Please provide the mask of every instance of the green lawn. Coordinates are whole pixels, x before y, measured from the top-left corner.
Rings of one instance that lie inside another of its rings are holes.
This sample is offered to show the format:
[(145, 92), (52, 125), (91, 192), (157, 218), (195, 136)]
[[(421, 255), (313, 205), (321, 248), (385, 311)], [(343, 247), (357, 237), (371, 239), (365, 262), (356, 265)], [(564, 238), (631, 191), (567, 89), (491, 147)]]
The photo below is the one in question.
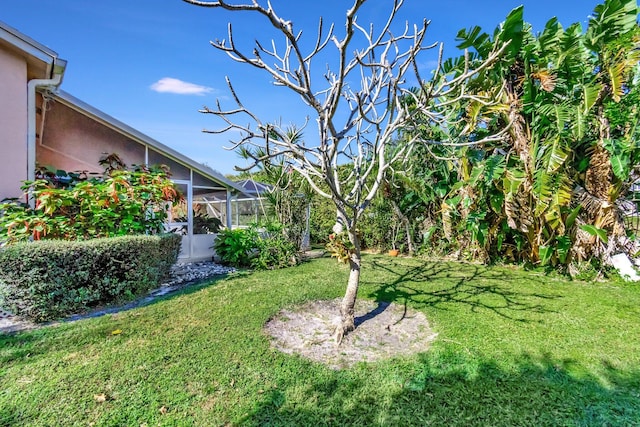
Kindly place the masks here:
[(348, 271), (330, 259), (319, 259), (288, 270), (241, 274), (170, 297), (138, 309), (0, 338), (0, 425), (97, 425), (121, 426), (158, 425), (252, 425), (535, 426), (554, 425), (605, 426), (640, 426), (640, 287), (619, 282), (585, 283), (507, 267), (488, 267), (369, 255), (365, 259), (360, 297), (406, 304), (425, 313), (439, 335), (429, 352), (411, 358), (359, 365), (349, 370), (335, 371), (309, 361), (272, 350), (260, 328), (277, 311), (313, 299), (331, 299), (341, 295)]

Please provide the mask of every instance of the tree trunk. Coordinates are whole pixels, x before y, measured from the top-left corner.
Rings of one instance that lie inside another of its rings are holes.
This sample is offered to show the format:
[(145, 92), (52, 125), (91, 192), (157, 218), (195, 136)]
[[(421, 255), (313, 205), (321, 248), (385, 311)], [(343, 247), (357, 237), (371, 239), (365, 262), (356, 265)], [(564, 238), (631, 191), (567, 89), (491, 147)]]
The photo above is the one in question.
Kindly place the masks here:
[(349, 260), (350, 267), (350, 271), (347, 288), (340, 307), (341, 321), (340, 325), (336, 328), (335, 337), (336, 343), (340, 344), (344, 336), (355, 329), (355, 323), (354, 312), (360, 277), (361, 262), (360, 241), (359, 237), (356, 232), (349, 231), (349, 236), (350, 240), (354, 246), (354, 249)]
[[(403, 214), (403, 213), (397, 203), (393, 200), (391, 200), (392, 207), (395, 213), (398, 217), (405, 228), (407, 247), (409, 253), (411, 256), (414, 252), (412, 232), (410, 222), (407, 216)], [(393, 242), (394, 246), (395, 249), (395, 242)]]

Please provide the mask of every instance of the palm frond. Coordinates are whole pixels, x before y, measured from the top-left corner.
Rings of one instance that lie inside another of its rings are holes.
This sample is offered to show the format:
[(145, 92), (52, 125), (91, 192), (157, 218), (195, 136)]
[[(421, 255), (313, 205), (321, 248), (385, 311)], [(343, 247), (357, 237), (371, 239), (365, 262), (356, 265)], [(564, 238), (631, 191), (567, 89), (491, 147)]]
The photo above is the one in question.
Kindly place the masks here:
[(573, 78), (585, 74), (586, 64), (586, 60), (588, 57), (588, 53), (583, 44), (583, 30), (580, 24), (576, 23), (567, 28), (562, 36), (557, 59), (556, 67), (563, 72), (563, 76)]
[(583, 108), (582, 110), (584, 114), (587, 114), (595, 104), (602, 89), (602, 84), (595, 82), (583, 85)]
[(617, 54), (612, 64), (607, 67), (607, 71), (611, 87), (611, 95), (615, 102), (620, 102), (621, 98), (624, 96), (627, 79), (631, 77), (635, 68), (640, 60), (640, 50), (634, 50), (631, 55), (626, 55), (622, 52)]
[(539, 36), (537, 41), (541, 56), (545, 56), (550, 53), (557, 50), (562, 35), (564, 31), (557, 18), (555, 17), (547, 22), (543, 31)]
[(579, 140), (583, 139), (587, 128), (587, 116), (581, 109), (577, 108), (575, 111), (574, 119), (571, 125), (572, 134), (574, 139)]
[[(546, 169), (542, 168), (538, 168), (534, 175), (534, 180), (532, 190), (534, 196), (537, 202), (536, 204), (539, 206), (545, 205), (551, 199), (553, 190), (552, 185), (553, 177)], [(542, 212), (537, 208), (536, 210), (538, 214)]]
[(589, 21), (589, 27), (586, 33), (586, 39), (590, 48), (600, 52), (602, 47), (618, 38), (621, 35), (634, 30), (637, 24), (638, 14), (638, 9), (637, 0), (608, 0), (601, 4), (597, 5), (594, 10)]
[(553, 173), (558, 171), (565, 163), (569, 155), (569, 151), (565, 145), (560, 137), (558, 135), (553, 141), (551, 148), (548, 152), (548, 159), (546, 159), (546, 169), (547, 173)]
[(620, 102), (621, 98), (624, 94), (624, 85), (625, 81), (624, 76), (626, 68), (626, 61), (618, 61), (613, 64), (607, 68), (607, 70), (611, 87), (611, 96), (615, 102)]

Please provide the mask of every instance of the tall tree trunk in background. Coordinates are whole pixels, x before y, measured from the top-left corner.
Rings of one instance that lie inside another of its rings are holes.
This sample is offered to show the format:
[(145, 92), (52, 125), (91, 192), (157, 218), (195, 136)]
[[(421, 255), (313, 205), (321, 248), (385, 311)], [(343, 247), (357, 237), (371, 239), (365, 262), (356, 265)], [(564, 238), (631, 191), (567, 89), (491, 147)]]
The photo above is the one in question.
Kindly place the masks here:
[[(590, 159), (589, 166), (586, 172), (585, 181), (585, 188), (594, 196), (604, 201), (610, 202), (610, 192), (612, 184), (613, 174), (610, 163), (610, 158), (609, 154), (604, 146), (604, 141), (610, 138), (610, 126), (608, 121), (604, 115), (604, 109), (601, 104), (598, 111), (599, 131), (599, 140), (596, 142), (593, 153)], [(602, 94), (600, 98), (605, 97)]]
[(509, 105), (508, 121), (511, 125), (510, 133), (512, 146), (524, 166), (527, 177), (531, 177), (532, 171), (531, 144), (529, 132), (526, 121), (522, 114), (522, 101), (518, 93), (520, 89), (513, 86), (518, 83), (511, 83), (507, 85), (506, 92)]
[[(611, 164), (611, 157), (604, 145), (605, 141), (611, 137), (611, 131), (610, 124), (604, 113), (604, 108), (601, 104), (598, 111), (599, 131), (599, 139), (595, 144), (588, 168), (585, 175), (585, 188), (591, 198), (596, 199), (585, 205), (593, 208), (586, 210), (587, 222), (599, 228), (606, 229), (609, 235), (608, 245), (604, 251), (605, 258), (610, 257), (612, 252), (618, 247), (618, 240), (626, 236), (624, 223), (615, 204), (617, 197), (616, 191), (613, 184), (614, 176)], [(600, 254), (601, 243), (595, 238), (589, 236), (587, 247), (582, 249), (588, 256), (590, 252), (594, 254)], [(580, 243), (585, 243), (586, 235)]]
[(394, 212), (400, 221), (404, 226), (405, 230), (407, 243), (407, 247), (409, 254), (414, 254), (414, 248), (412, 235), (411, 226), (409, 219), (406, 215), (404, 215), (397, 203), (393, 200), (390, 200)]
[(509, 105), (508, 122), (512, 125), (509, 133), (511, 148), (521, 161), (525, 177), (524, 181), (516, 193), (509, 193), (505, 195), (504, 207), (508, 226), (515, 230), (519, 230), (528, 240), (531, 260), (538, 260), (538, 247), (535, 237), (535, 227), (533, 215), (533, 205), (531, 195), (531, 190), (533, 186), (533, 173), (535, 169), (531, 154), (531, 137), (527, 122), (522, 114), (522, 102), (518, 94), (519, 88), (515, 87), (521, 76), (517, 76), (514, 82), (510, 82), (506, 88), (507, 100)]

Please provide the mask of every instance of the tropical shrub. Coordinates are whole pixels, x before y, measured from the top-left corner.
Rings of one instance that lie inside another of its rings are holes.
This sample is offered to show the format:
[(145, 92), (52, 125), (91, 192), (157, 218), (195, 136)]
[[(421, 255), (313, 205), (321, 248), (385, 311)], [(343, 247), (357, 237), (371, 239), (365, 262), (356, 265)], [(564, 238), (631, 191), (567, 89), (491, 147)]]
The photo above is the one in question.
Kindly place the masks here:
[(291, 241), (281, 232), (266, 236), (262, 236), (257, 240), (255, 257), (251, 261), (251, 267), (262, 270), (269, 269), (276, 269), (289, 267), (298, 264), (299, 260), (299, 254), (297, 245)]
[[(291, 241), (299, 250), (303, 250), (304, 241), (308, 231), (308, 209), (314, 194), (309, 185), (300, 175), (294, 173), (286, 163), (284, 157), (274, 157), (262, 163), (258, 172), (246, 175), (251, 179), (255, 179), (271, 187), (260, 195), (265, 198), (267, 202), (269, 221), (275, 220), (283, 226), (282, 231), (285, 235), (287, 240)], [(294, 127), (290, 127), (286, 130), (288, 138), (293, 141), (302, 141), (302, 132)], [(238, 150), (241, 156), (248, 159), (261, 153), (253, 153), (244, 146)], [(278, 138), (278, 134), (273, 134), (271, 138)]]
[(130, 300), (157, 286), (168, 274), (172, 265), (176, 262), (182, 238), (175, 234), (161, 234), (154, 236), (128, 236), (94, 239), (83, 241), (63, 241), (53, 240), (11, 244), (0, 249), (0, 306), (18, 315), (37, 321), (45, 321), (84, 311), (100, 305)]
[(251, 267), (257, 269), (274, 269), (283, 268), (295, 265), (299, 262), (299, 253), (297, 244), (288, 239), (284, 226), (273, 222), (260, 225), (254, 224), (246, 228), (238, 229), (222, 229), (213, 245), (217, 255), (224, 263), (240, 267)]
[(288, 241), (292, 242), (297, 250), (303, 249), (303, 245), (307, 230), (307, 217), (311, 196), (308, 186), (301, 182), (298, 176), (294, 176), (286, 171), (282, 166), (279, 166), (272, 174), (277, 176), (277, 180), (272, 180), (273, 189), (265, 195), (267, 200), (274, 208), (277, 220), (282, 226), (281, 231), (285, 236)]
[(247, 267), (251, 265), (251, 260), (255, 255), (257, 247), (258, 234), (254, 227), (248, 228), (224, 229), (219, 232), (214, 244), (214, 249), (217, 255), (223, 263), (240, 267)]
[[(205, 212), (194, 210), (193, 213), (193, 234), (217, 234), (223, 227), (223, 223), (219, 218), (210, 216)], [(185, 223), (189, 221), (187, 216), (174, 217), (174, 222), (181, 222)], [(187, 226), (183, 226), (181, 231), (186, 233), (187, 229)]]
[(336, 211), (333, 202), (330, 200), (314, 194), (311, 199), (310, 218), (310, 241), (315, 244), (326, 244), (328, 241), (328, 237), (332, 232), (332, 228), (336, 221)]
[[(396, 229), (397, 218), (393, 214), (392, 208), (388, 199), (382, 196), (378, 196), (372, 200), (368, 211), (363, 215), (358, 229), (361, 234), (361, 241), (364, 248), (376, 250), (385, 250), (391, 248), (395, 243), (397, 239), (397, 233), (392, 232)], [(329, 245), (336, 242), (329, 241)]]
[[(431, 126), (427, 116), (420, 130), (422, 139), (434, 142), (440, 159), (455, 175), (456, 180), (444, 182), (447, 186), (439, 209), (439, 235), (448, 240), (454, 240), (477, 256), (525, 261), (537, 265), (567, 265), (574, 260), (605, 259), (612, 251), (625, 250), (628, 242), (617, 201), (637, 177), (640, 158), (640, 135), (638, 101), (640, 87), (638, 7), (636, 0), (607, 0), (595, 8), (585, 32), (579, 23), (563, 28), (555, 18), (550, 20), (540, 34), (534, 34), (530, 25), (523, 21), (523, 7), (515, 8), (500, 27), (491, 35), (476, 27), (458, 32), (459, 48), (469, 49), (469, 54), (446, 61), (438, 71), (443, 78), (461, 75), (467, 67), (482, 63), (496, 46), (509, 41), (501, 57), (492, 67), (485, 68), (467, 85), (468, 94), (442, 103), (441, 115), (449, 118), (447, 128)], [(474, 141), (497, 134), (493, 141), (477, 146)], [(423, 180), (423, 189), (430, 186)]]
[(203, 213), (199, 212), (195, 212), (193, 216), (193, 234), (215, 234), (219, 232), (223, 227), (223, 223), (219, 218), (213, 217)]
[(169, 178), (169, 171), (164, 167), (135, 166), (132, 170), (123, 169), (122, 162), (114, 155), (109, 155), (102, 163), (106, 165), (104, 175), (96, 177), (62, 171), (41, 171), (34, 182), (24, 182), (23, 190), (34, 199), (34, 208), (14, 200), (0, 203), (0, 242), (11, 243), (30, 240), (57, 239), (70, 240), (127, 235), (161, 233), (166, 219), (168, 203), (179, 200), (180, 196)]
[(345, 232), (341, 233), (333, 233), (328, 236), (328, 242), (326, 246), (327, 251), (331, 254), (331, 257), (336, 259), (339, 263), (347, 264), (355, 248), (354, 247), (353, 243), (349, 240), (349, 236)]

